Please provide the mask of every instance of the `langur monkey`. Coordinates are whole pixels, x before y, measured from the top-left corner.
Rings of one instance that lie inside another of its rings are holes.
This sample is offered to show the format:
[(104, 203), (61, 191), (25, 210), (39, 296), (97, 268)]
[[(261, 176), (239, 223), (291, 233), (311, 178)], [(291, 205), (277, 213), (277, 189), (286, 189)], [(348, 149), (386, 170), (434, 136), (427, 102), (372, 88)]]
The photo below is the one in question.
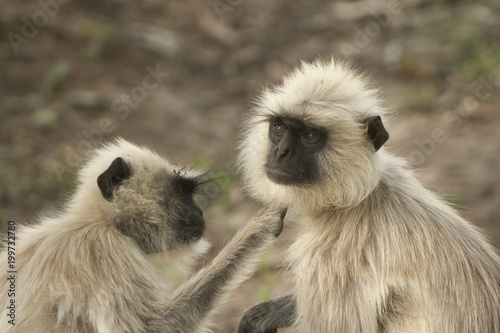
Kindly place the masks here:
[[(201, 210), (192, 197), (207, 180), (205, 175), (192, 170), (176, 168), (166, 160), (150, 150), (129, 143), (122, 139), (117, 140), (97, 150), (80, 172), (76, 192), (63, 211), (56, 218), (42, 218), (37, 225), (16, 229), (15, 240), (14, 288), (8, 278), (6, 248), (0, 254), (0, 264), (2, 271), (0, 278), (0, 332), (100, 332), (104, 333), (169, 332), (186, 333), (203, 331), (211, 326), (210, 320), (216, 307), (242, 282), (252, 273), (260, 253), (281, 231), (284, 214), (281, 209), (269, 207), (256, 215), (208, 265), (202, 268), (175, 290), (169, 290), (160, 280), (147, 260), (147, 256), (164, 251), (174, 258), (186, 252), (200, 254), (207, 249), (207, 242), (202, 239), (205, 223)], [(8, 309), (14, 299), (15, 311)], [(9, 288), (15, 292), (8, 297)]]
[(382, 103), (379, 93), (367, 83), (366, 78), (344, 62), (333, 59), (303, 64), (284, 79), (280, 85), (264, 90), (243, 131), (240, 162), (250, 193), (264, 203), (277, 203), (285, 205), (299, 217), (299, 231), (287, 251), (286, 260), (292, 276), (294, 286), (291, 294), (256, 305), (245, 313), (240, 323), (239, 332), (277, 332), (276, 328), (289, 327), (291, 332), (311, 333), (378, 332), (396, 333), (413, 332), (448, 333), (500, 333), (500, 257), (475, 227), (459, 216), (456, 211), (422, 185), (405, 161), (382, 148), (389, 136), (382, 122), (389, 113)]

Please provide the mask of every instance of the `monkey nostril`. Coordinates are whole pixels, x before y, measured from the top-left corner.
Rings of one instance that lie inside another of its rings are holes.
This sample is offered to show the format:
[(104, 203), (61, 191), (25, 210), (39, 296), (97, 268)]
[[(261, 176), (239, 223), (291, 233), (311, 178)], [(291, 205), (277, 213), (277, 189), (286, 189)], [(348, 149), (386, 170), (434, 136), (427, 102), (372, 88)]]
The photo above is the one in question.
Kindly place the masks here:
[(291, 154), (291, 149), (289, 147), (285, 147), (283, 148), (278, 148), (276, 152), (276, 157), (279, 159), (286, 158), (284, 157), (289, 157)]

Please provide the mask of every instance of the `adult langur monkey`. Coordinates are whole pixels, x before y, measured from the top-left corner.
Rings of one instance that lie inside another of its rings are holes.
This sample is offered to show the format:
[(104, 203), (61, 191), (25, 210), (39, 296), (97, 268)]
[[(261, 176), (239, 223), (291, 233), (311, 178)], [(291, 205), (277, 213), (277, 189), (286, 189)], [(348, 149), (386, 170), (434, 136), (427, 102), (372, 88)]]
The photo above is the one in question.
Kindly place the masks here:
[(250, 117), (241, 146), (240, 162), (251, 194), (263, 202), (285, 204), (299, 216), (301, 228), (287, 252), (287, 261), (293, 277), (294, 287), (291, 294), (259, 304), (247, 311), (240, 324), (239, 332), (276, 332), (276, 328), (292, 326), (291, 332), (311, 333), (378, 332), (487, 333), (500, 332), (500, 258), (475, 227), (463, 219), (441, 199), (422, 186), (404, 160), (389, 153), (382, 147), (389, 136), (382, 123), (388, 112), (383, 106), (377, 90), (370, 87), (365, 78), (342, 61), (333, 60), (303, 64), (284, 79), (283, 84), (264, 91)]
[[(187, 253), (200, 254), (208, 247), (202, 237), (205, 227), (202, 212), (192, 197), (207, 180), (206, 176), (192, 170), (176, 168), (154, 152), (119, 139), (97, 150), (79, 174), (79, 183), (75, 194), (60, 215), (54, 218), (42, 218), (38, 224), (15, 231), (15, 238), (9, 233), (9, 246), (15, 249), (15, 258), (4, 249), (0, 254), (0, 268), (1, 332), (100, 332), (104, 333), (169, 332), (187, 333), (206, 330), (217, 305), (251, 274), (263, 248), (271, 243), (282, 229), (283, 212), (275, 208), (264, 209), (243, 228), (209, 265), (202, 268), (177, 289), (169, 290), (160, 280), (146, 258), (151, 254), (167, 251), (173, 259)], [(8, 270), (7, 260), (14, 263)]]

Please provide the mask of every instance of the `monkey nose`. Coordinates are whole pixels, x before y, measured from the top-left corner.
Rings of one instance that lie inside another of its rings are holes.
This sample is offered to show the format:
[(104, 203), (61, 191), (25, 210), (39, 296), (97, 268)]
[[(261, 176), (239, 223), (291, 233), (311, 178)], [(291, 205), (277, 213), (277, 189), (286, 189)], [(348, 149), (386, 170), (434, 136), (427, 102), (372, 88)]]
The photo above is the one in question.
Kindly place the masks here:
[(292, 157), (294, 153), (294, 149), (296, 148), (296, 144), (294, 140), (293, 136), (291, 132), (287, 131), (284, 136), (279, 143), (277, 149), (276, 154), (276, 158), (279, 160)]
[(188, 238), (193, 239), (197, 239), (202, 236), (203, 233), (205, 229), (205, 221), (203, 217), (199, 214), (194, 213), (187, 216), (185, 216), (184, 223), (184, 231)]
[(291, 149), (288, 147), (278, 147), (276, 154), (276, 155), (278, 159), (282, 159), (291, 155)]
[(202, 213), (198, 211), (191, 211), (189, 212), (185, 212), (184, 215), (184, 220), (187, 226), (192, 227), (197, 227), (204, 226), (205, 222)]

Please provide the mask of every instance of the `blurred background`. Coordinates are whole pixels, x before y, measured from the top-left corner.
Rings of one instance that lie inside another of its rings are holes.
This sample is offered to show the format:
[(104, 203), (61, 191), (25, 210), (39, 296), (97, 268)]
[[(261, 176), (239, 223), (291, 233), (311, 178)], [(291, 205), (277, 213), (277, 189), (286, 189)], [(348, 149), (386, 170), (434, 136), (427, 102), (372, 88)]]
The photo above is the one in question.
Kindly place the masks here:
[[(202, 1), (60, 0), (24, 1), (0, 0), (0, 223), (16, 219), (19, 223), (33, 221), (40, 214), (52, 215), (71, 194), (76, 171), (88, 151), (117, 136), (151, 147), (174, 162), (212, 170), (219, 177), (208, 193), (198, 200), (206, 212), (209, 238), (218, 248), (250, 218), (257, 208), (246, 196), (234, 166), (239, 129), (252, 100), (263, 86), (279, 83), (282, 77), (302, 60), (334, 56), (348, 59), (371, 76), (375, 85), (380, 86), (396, 114), (387, 127), (392, 136), (387, 145), (393, 152), (408, 158), (428, 186), (458, 208), (462, 214), (481, 228), (499, 246), (500, 240), (500, 3), (496, 0), (464, 1), (402, 0), (351, 1), (219, 0)], [(288, 223), (276, 247), (266, 252), (256, 275), (240, 289), (217, 320), (220, 332), (234, 332), (242, 312), (253, 303), (283, 294), (289, 287), (280, 262), (280, 253), (293, 236), (293, 223)], [(176, 284), (181, 279), (172, 268), (158, 265), (157, 269)]]

